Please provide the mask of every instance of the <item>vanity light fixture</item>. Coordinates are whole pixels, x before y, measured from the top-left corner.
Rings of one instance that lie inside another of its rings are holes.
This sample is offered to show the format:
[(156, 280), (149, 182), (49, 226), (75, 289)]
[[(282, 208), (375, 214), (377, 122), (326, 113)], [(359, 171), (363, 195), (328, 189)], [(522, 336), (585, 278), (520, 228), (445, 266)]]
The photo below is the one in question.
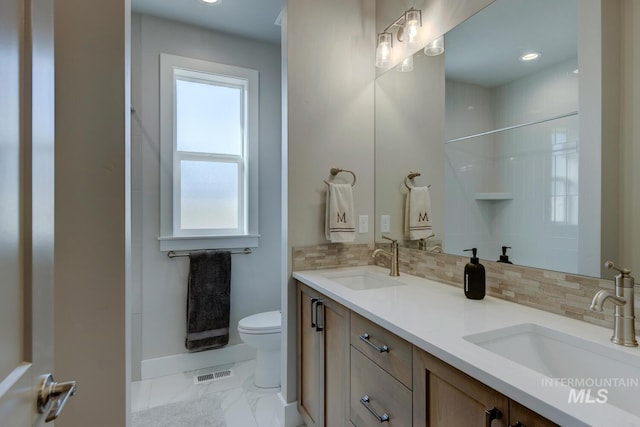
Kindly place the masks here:
[(427, 44), (424, 50), (425, 55), (430, 56), (437, 56), (444, 53), (444, 36), (441, 36)]
[(413, 71), (414, 67), (414, 62), (413, 55), (409, 56), (402, 61), (401, 63), (396, 66), (397, 71), (402, 72), (409, 72)]
[(376, 60), (376, 67), (381, 68), (385, 67), (388, 63), (392, 47), (393, 31), (396, 27), (396, 39), (400, 42), (406, 42), (409, 47), (415, 47), (420, 40), (420, 28), (422, 25), (421, 10), (412, 8), (407, 10), (391, 24), (385, 28), (383, 32), (377, 34)]
[(542, 55), (538, 52), (532, 52), (524, 54), (520, 57), (520, 60), (525, 62), (535, 60), (540, 58), (541, 56)]

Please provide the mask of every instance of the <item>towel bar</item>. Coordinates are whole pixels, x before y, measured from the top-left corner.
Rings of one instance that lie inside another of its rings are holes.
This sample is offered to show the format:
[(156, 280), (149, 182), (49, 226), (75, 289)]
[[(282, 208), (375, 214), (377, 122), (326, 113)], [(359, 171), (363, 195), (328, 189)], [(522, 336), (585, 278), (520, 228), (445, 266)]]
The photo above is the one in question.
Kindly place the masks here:
[[(189, 253), (183, 254), (178, 254), (174, 251), (169, 251), (167, 254), (168, 258), (187, 257), (189, 257)], [(249, 248), (245, 248), (244, 250), (240, 251), (231, 251), (231, 254), (251, 254), (252, 250)]]
[[(338, 173), (343, 172), (350, 173), (353, 177), (353, 181), (351, 185), (352, 187), (355, 186), (356, 180), (356, 176), (354, 172), (349, 170), (337, 168), (330, 168), (330, 174), (335, 177)], [(325, 180), (324, 181), (325, 184), (330, 185), (328, 184), (330, 183)]]

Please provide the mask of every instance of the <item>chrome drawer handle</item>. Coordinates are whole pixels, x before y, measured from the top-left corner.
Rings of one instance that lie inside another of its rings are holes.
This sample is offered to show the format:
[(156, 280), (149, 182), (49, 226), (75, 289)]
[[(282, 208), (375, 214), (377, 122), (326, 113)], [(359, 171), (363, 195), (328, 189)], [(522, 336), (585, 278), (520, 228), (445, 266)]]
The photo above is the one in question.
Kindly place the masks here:
[(389, 349), (386, 344), (381, 347), (377, 346), (370, 341), (370, 337), (368, 333), (364, 332), (359, 338), (366, 343), (376, 350), (381, 353), (385, 352), (389, 352)]
[(373, 416), (377, 418), (380, 423), (387, 422), (389, 422), (390, 418), (385, 412), (382, 416), (381, 416), (376, 413), (369, 405), (370, 399), (368, 395), (365, 395), (360, 398), (360, 401), (365, 407)]

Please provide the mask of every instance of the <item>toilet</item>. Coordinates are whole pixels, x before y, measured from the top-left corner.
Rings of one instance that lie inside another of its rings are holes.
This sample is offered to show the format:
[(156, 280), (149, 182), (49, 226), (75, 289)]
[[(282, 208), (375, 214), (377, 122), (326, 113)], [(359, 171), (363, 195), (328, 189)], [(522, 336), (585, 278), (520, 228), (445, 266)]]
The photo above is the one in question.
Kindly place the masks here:
[(256, 360), (256, 368), (254, 382), (257, 387), (264, 388), (274, 388), (280, 386), (280, 365), (281, 343), (281, 315), (280, 311), (271, 311), (255, 314), (241, 319), (238, 324), (238, 330), (241, 340), (246, 344), (256, 349), (257, 353)]

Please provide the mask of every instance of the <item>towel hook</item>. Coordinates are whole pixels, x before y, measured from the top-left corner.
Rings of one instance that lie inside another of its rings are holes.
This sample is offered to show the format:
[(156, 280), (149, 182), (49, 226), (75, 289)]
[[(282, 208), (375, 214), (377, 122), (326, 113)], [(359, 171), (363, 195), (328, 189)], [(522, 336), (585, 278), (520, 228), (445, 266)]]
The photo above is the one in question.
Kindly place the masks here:
[[(355, 186), (356, 180), (356, 176), (354, 172), (353, 171), (334, 167), (330, 169), (330, 174), (335, 177), (338, 173), (343, 172), (350, 173), (353, 177), (353, 181), (351, 185), (352, 187)], [(325, 184), (330, 185), (328, 184), (330, 183), (325, 180), (324, 181)]]
[[(416, 177), (421, 176), (421, 173), (417, 172), (414, 172), (410, 171), (410, 173), (405, 177), (404, 182), (405, 186), (410, 190), (415, 186), (409, 186), (408, 180), (412, 180)], [(430, 185), (426, 186), (429, 188), (432, 186)]]

